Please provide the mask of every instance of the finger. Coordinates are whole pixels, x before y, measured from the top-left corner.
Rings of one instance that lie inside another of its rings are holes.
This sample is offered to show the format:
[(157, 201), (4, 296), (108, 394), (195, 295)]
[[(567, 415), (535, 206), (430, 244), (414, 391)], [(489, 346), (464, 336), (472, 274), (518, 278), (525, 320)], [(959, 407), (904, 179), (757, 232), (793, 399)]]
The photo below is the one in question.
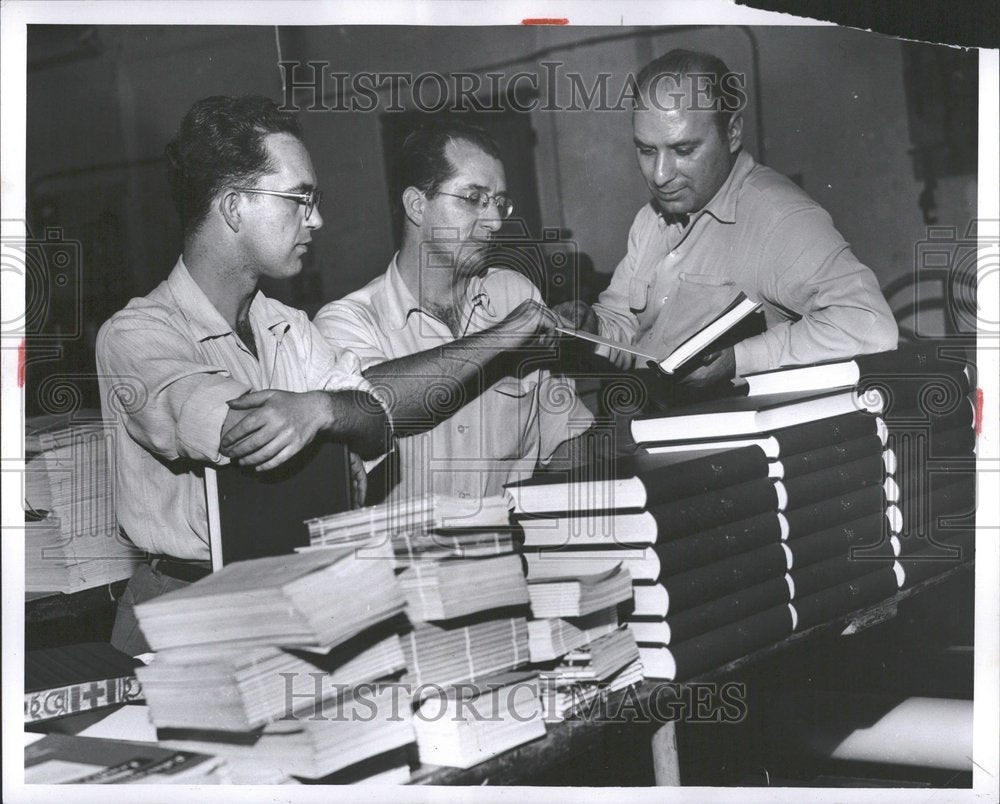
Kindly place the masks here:
[(276, 468), (292, 458), (298, 451), (291, 445), (287, 445), (272, 458), (257, 466), (255, 471), (262, 472)]
[(227, 431), (223, 433), (220, 443), (220, 449), (225, 452), (241, 441), (264, 427), (266, 423), (266, 419), (253, 413), (244, 417)]
[(275, 439), (267, 442), (254, 451), (240, 458), (239, 463), (242, 466), (258, 467), (275, 457), (290, 444), (286, 439)]
[(226, 402), (231, 409), (240, 410), (244, 410), (262, 406), (276, 392), (273, 390), (266, 390), (265, 391), (249, 392)]
[(229, 451), (230, 460), (241, 460), (270, 444), (279, 443), (283, 445), (287, 442), (287, 438), (282, 440), (280, 432), (269, 428), (263, 428), (244, 439), (232, 445)]

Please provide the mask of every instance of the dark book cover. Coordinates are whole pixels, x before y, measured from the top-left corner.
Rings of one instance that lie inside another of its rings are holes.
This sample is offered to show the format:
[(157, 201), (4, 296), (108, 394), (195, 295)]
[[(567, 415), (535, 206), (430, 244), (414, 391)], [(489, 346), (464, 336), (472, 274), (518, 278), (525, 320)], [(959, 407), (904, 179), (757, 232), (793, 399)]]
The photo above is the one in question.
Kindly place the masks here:
[(875, 512), (858, 519), (836, 525), (806, 536), (788, 540), (787, 545), (791, 551), (794, 570), (820, 562), (837, 555), (848, 555), (853, 547), (871, 547), (888, 540), (887, 521), (883, 514)]
[(25, 658), (25, 681), (24, 710), (25, 722), (36, 722), (142, 699), (142, 691), (134, 671), (142, 662), (119, 651), (107, 643), (81, 643), (26, 652)]
[(811, 451), (817, 448), (848, 441), (870, 435), (876, 435), (878, 431), (878, 417), (865, 411), (854, 411), (840, 415), (798, 425), (774, 430), (771, 434), (779, 443), (781, 456)]
[(782, 481), (788, 494), (787, 510), (804, 507), (869, 486), (881, 486), (885, 478), (883, 459), (881, 451), (873, 455), (840, 465), (831, 467), (800, 476), (787, 478)]
[(890, 433), (901, 428), (911, 429), (915, 426), (927, 427), (933, 432), (973, 426), (975, 418), (975, 404), (968, 396), (963, 396), (958, 399), (937, 399), (932, 395), (911, 406), (894, 405), (891, 409), (886, 409), (882, 415)]
[(760, 649), (776, 643), (790, 636), (793, 630), (792, 614), (787, 604), (781, 604), (739, 621), (699, 635), (688, 640), (671, 645), (670, 650), (676, 666), (675, 680), (686, 680)]
[(687, 536), (728, 523), (733, 523), (760, 513), (777, 510), (778, 498), (774, 482), (767, 478), (761, 478), (703, 494), (670, 502), (651, 501), (648, 510), (657, 522), (658, 542)]
[(840, 554), (811, 565), (800, 568), (793, 568), (789, 573), (794, 594), (793, 600), (797, 600), (811, 595), (824, 589), (844, 583), (892, 564), (895, 558), (890, 541), (887, 539), (879, 545), (866, 548), (863, 555), (852, 554), (850, 548)]
[(789, 528), (789, 539), (797, 538), (818, 532), (828, 527), (875, 513), (882, 514), (886, 507), (885, 493), (881, 485), (870, 485), (845, 494), (831, 497), (805, 506), (786, 510), (784, 514)]
[(295, 548), (309, 545), (309, 535), (305, 520), (349, 510), (351, 506), (351, 479), (347, 448), (342, 444), (320, 441), (276, 469), (262, 473), (234, 466), (222, 467), (216, 471), (222, 548), (221, 564), (291, 553)]
[(789, 455), (783, 453), (778, 457), (784, 471), (783, 476), (785, 480), (862, 459), (883, 454), (884, 447), (878, 435), (872, 434), (847, 441)]
[(884, 411), (887, 418), (894, 418), (897, 411), (924, 409), (942, 414), (959, 409), (971, 390), (969, 377), (961, 371), (949, 371), (934, 370), (924, 373), (868, 375), (859, 381), (858, 389), (863, 393), (876, 388), (884, 399)]
[(781, 540), (781, 525), (777, 512), (767, 511), (747, 518), (724, 524), (708, 530), (668, 542), (657, 543), (653, 547), (665, 572), (676, 574), (755, 549)]
[(796, 631), (801, 631), (832, 620), (841, 615), (872, 605), (895, 595), (898, 587), (896, 575), (891, 566), (886, 566), (845, 583), (839, 584), (800, 598), (796, 597), (791, 603), (797, 615)]
[(755, 550), (679, 574), (659, 577), (659, 581), (668, 592), (668, 615), (694, 607), (737, 590), (747, 588), (773, 577), (783, 577), (787, 567), (787, 548), (781, 543), (774, 543)]
[(669, 627), (671, 643), (679, 643), (698, 635), (744, 619), (754, 614), (790, 600), (789, 586), (785, 578), (782, 576), (769, 578), (762, 582), (666, 617), (665, 620)]
[(560, 488), (566, 483), (616, 481), (636, 478), (645, 486), (648, 499), (677, 499), (692, 496), (757, 478), (767, 478), (769, 469), (767, 457), (758, 446), (749, 446), (708, 455), (692, 457), (681, 454), (638, 454), (604, 462), (599, 460), (570, 474), (557, 472), (537, 474), (525, 480), (508, 484), (509, 489), (527, 489), (538, 490), (550, 486), (553, 491), (553, 506), (545, 511), (567, 510), (565, 501), (573, 498), (572, 494), (560, 494)]
[(856, 356), (854, 360), (860, 370), (862, 378), (876, 375), (895, 375), (941, 371), (961, 373), (970, 362), (966, 350), (938, 342), (923, 344), (902, 343), (896, 350)]

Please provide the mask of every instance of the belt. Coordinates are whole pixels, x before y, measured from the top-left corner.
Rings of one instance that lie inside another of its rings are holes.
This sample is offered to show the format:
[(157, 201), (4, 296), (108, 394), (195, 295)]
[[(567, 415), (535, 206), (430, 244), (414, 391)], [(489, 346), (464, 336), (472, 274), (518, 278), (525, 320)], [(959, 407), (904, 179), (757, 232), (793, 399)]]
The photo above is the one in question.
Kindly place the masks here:
[(175, 579), (191, 583), (208, 576), (212, 572), (211, 561), (186, 560), (173, 558), (168, 556), (159, 555), (150, 557), (149, 563), (152, 570)]

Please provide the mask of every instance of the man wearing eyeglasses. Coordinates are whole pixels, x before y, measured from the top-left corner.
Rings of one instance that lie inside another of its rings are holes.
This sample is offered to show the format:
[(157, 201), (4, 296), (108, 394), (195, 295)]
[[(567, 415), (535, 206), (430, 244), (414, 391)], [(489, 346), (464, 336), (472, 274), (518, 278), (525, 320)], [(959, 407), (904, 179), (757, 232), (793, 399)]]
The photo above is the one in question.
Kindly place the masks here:
[(134, 299), (104, 324), (97, 339), (97, 359), (105, 418), (113, 422), (117, 521), (129, 539), (150, 554), (150, 562), (136, 570), (120, 603), (111, 642), (132, 656), (148, 650), (132, 611), (134, 605), (203, 577), (209, 570), (209, 547), (203, 466), (231, 461), (260, 470), (275, 468), (321, 437), (344, 442), (363, 455), (383, 453), (388, 420), (360, 371), (359, 358), (322, 338), (304, 313), (268, 298), (257, 289), (261, 278), (287, 278), (298, 274), (315, 230), (322, 226), (316, 179), (297, 121), (265, 97), (210, 97), (196, 103), (186, 115), (176, 139), (167, 146), (169, 180), (184, 234), (183, 252), (167, 279), (145, 297)]
[(577, 398), (573, 383), (544, 369), (560, 319), (543, 305), (537, 287), (522, 275), (506, 269), (484, 268), (483, 259), (496, 232), (513, 211), (497, 146), (482, 129), (454, 121), (420, 128), (406, 137), (397, 161), (394, 194), (401, 206), (403, 230), (400, 249), (385, 272), (361, 289), (323, 307), (314, 320), (324, 337), (355, 352), (363, 362), (365, 378), (385, 390), (397, 438), (398, 477), (390, 475), (385, 483), (394, 499), (433, 493), (471, 498), (500, 494), (506, 482), (531, 474), (537, 466), (567, 453), (570, 440), (590, 427), (593, 417)]

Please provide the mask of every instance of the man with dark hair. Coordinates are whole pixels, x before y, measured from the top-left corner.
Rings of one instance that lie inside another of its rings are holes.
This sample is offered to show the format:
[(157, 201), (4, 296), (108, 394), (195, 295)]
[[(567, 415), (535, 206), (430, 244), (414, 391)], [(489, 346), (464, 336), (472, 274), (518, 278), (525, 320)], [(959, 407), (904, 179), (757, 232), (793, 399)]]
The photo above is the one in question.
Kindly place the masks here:
[(458, 121), (422, 127), (408, 136), (401, 149), (394, 186), (404, 215), (401, 247), (385, 272), (361, 289), (323, 307), (313, 321), (330, 342), (342, 344), (360, 356), (366, 378), (385, 391), (397, 438), (399, 477), (389, 479), (390, 492), (396, 499), (434, 493), (474, 498), (500, 493), (505, 482), (531, 474), (537, 466), (568, 454), (570, 440), (592, 425), (592, 415), (578, 400), (573, 383), (540, 367), (559, 319), (542, 304), (538, 289), (524, 276), (507, 269), (484, 268), (483, 259), (493, 237), (514, 208), (506, 193), (505, 173), (495, 144), (484, 131)]
[[(638, 212), (629, 234), (628, 251), (593, 309), (580, 302), (566, 302), (555, 309), (582, 328), (653, 354), (665, 355), (721, 312), (741, 292), (762, 304), (768, 329), (706, 356), (700, 365), (680, 379), (691, 387), (709, 386), (747, 373), (895, 349), (898, 329), (872, 271), (857, 260), (827, 214), (795, 184), (774, 171), (760, 165), (742, 147), (742, 84), (716, 56), (676, 49), (648, 64), (636, 78), (639, 92), (632, 118), (638, 163), (653, 199)], [(630, 367), (631, 354), (599, 347), (620, 368)]]
[(134, 299), (104, 324), (97, 339), (97, 359), (105, 417), (113, 422), (117, 522), (131, 541), (150, 553), (150, 561), (135, 573), (120, 603), (111, 642), (129, 654), (148, 651), (132, 612), (134, 604), (187, 584), (209, 572), (209, 546), (203, 466), (231, 461), (263, 471), (278, 466), (320, 437), (345, 442), (364, 455), (383, 453), (388, 425), (384, 410), (372, 396), (356, 356), (325, 341), (303, 313), (264, 296), (257, 288), (262, 277), (281, 278), (297, 275), (314, 231), (322, 226), (316, 178), (296, 121), (265, 97), (210, 97), (195, 104), (185, 117), (178, 136), (167, 148), (171, 189), (184, 226), (183, 252), (167, 279), (145, 297)]

